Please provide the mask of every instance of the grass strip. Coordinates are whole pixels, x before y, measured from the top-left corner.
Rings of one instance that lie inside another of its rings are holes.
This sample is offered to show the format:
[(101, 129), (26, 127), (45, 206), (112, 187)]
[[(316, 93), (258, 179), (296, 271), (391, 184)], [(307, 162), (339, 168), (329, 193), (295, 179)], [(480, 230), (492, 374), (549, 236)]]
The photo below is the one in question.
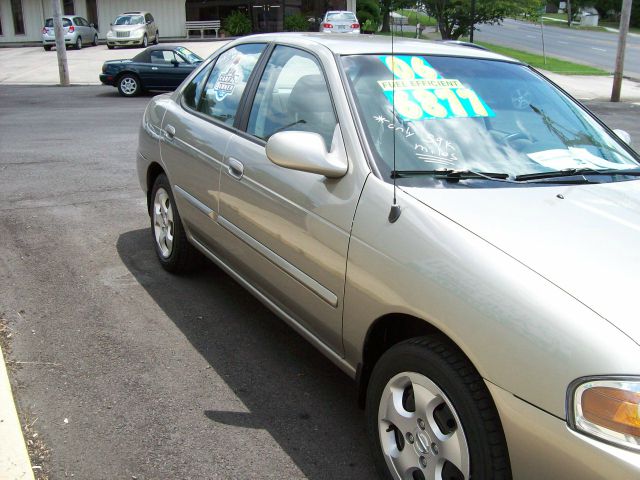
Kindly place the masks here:
[(568, 75), (610, 75), (610, 73), (598, 68), (571, 62), (548, 56), (546, 56), (546, 64), (542, 55), (535, 54), (507, 47), (481, 42), (475, 42), (496, 53), (511, 57), (539, 69), (543, 69), (551, 72)]

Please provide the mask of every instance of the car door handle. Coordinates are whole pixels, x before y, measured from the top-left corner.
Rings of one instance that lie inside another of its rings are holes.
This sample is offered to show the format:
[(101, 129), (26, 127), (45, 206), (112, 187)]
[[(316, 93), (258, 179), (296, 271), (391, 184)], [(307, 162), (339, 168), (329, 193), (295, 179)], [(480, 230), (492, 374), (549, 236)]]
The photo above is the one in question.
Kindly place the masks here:
[(158, 70), (158, 67), (152, 67), (152, 70)]
[(234, 158), (229, 158), (228, 173), (233, 177), (239, 180), (243, 177), (244, 171), (244, 165), (238, 160)]
[(173, 139), (175, 135), (176, 132), (174, 127), (171, 125), (166, 125), (165, 129), (166, 137), (169, 139)]

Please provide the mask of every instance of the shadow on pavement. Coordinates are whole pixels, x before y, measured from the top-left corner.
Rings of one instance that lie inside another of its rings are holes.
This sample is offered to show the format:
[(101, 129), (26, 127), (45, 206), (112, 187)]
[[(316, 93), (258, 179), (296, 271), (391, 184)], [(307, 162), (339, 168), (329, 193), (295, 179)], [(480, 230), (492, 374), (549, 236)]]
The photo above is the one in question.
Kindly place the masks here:
[(207, 261), (202, 271), (186, 276), (173, 276), (162, 270), (156, 259), (149, 230), (145, 229), (122, 233), (117, 242), (118, 255), (135, 278), (248, 409), (248, 413), (211, 409), (203, 412), (203, 416), (216, 423), (252, 429), (265, 429), (309, 479), (343, 478), (358, 479), (377, 479), (369, 451), (363, 412), (357, 407), (355, 383), (220, 269)]

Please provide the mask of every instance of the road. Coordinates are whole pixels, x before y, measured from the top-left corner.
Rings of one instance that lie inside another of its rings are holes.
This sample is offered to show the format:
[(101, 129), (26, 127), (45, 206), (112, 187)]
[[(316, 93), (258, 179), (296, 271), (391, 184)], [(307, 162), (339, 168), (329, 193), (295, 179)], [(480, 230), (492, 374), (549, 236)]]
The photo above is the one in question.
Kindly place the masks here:
[[(137, 128), (148, 97), (124, 99), (111, 87), (34, 87), (0, 86), (0, 318), (7, 320), (11, 334), (9, 363), (20, 416), (50, 454), (33, 462), (43, 467), (50, 479), (129, 479), (190, 478), (223, 479), (375, 479), (362, 412), (357, 407), (354, 383), (220, 270), (211, 265), (195, 275), (180, 277), (163, 272), (155, 258), (144, 201), (135, 172)], [(613, 128), (624, 128), (640, 140), (639, 105), (600, 103), (592, 105)]]
[[(614, 72), (618, 37), (615, 33), (592, 31), (582, 31), (545, 25), (544, 29), (545, 47), (547, 54), (555, 57), (601, 68), (609, 72)], [(474, 36), (474, 40), (511, 47), (536, 53), (542, 54), (541, 29), (540, 25), (508, 19), (501, 25), (478, 25)], [(640, 80), (640, 35), (630, 35), (627, 39), (624, 74), (629, 77)]]

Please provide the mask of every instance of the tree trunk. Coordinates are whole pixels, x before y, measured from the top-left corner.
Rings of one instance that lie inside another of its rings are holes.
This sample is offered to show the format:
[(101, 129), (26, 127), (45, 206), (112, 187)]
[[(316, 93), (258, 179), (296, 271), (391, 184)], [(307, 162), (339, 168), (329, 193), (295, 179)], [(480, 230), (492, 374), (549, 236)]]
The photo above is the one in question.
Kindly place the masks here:
[(385, 11), (384, 13), (383, 11), (383, 20), (382, 25), (381, 32), (390, 32), (390, 13), (389, 11)]
[(566, 3), (567, 8), (568, 26), (570, 29), (571, 25), (572, 17), (571, 0), (567, 0)]

